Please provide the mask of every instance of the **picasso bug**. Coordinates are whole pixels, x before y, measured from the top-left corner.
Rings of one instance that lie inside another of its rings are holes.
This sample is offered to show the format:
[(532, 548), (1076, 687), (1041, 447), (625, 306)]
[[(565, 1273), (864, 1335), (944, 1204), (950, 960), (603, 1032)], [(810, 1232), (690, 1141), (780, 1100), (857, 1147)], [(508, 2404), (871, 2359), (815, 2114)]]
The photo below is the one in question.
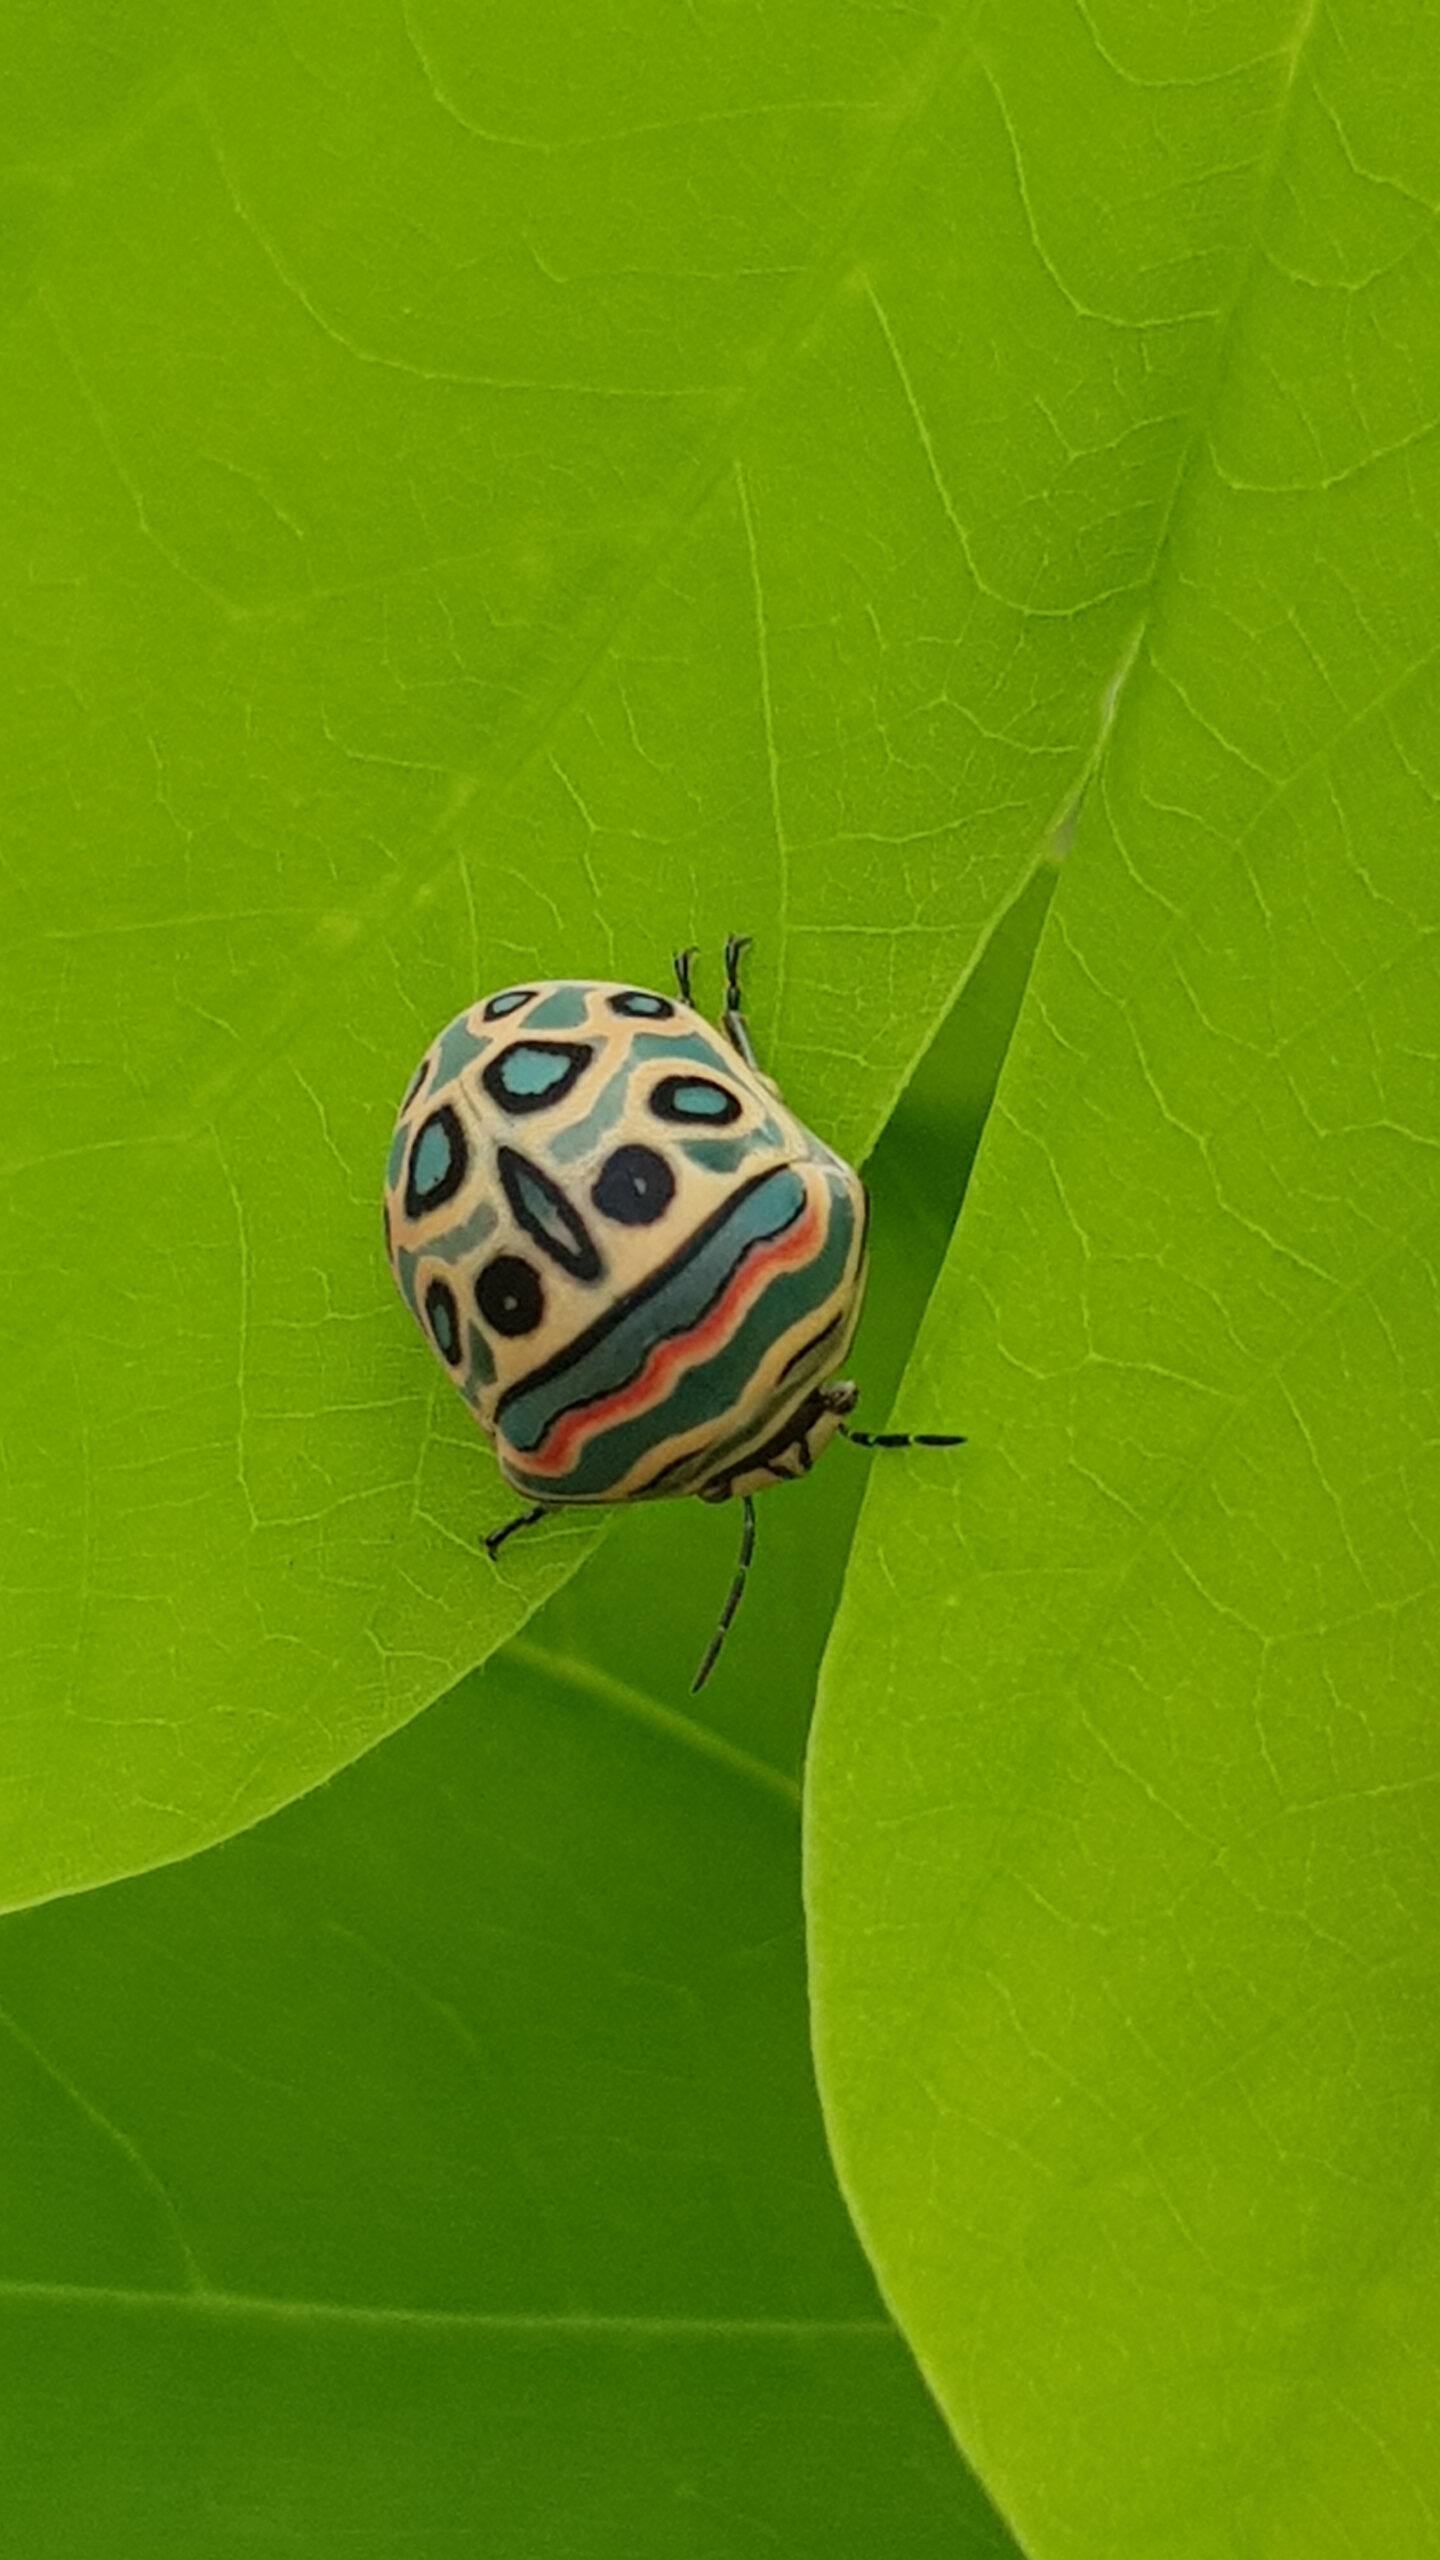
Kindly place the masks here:
[(858, 1174), (796, 1119), (759, 1066), (744, 1018), (738, 973), (744, 938), (726, 943), (724, 1011), (717, 1031), (692, 1008), (690, 951), (676, 956), (674, 997), (620, 984), (565, 980), (510, 987), (474, 1003), (433, 1041), (404, 1096), (390, 1151), (385, 1200), (386, 1248), (398, 1287), (427, 1340), (493, 1445), (502, 1474), (529, 1506), (482, 1540), (490, 1556), (553, 1507), (696, 1496), (711, 1503), (739, 1497), (744, 1518), (737, 1571), (693, 1688), (708, 1678), (740, 1598), (754, 1547), (754, 1493), (806, 1473), (836, 1432), (866, 1447), (958, 1446), (956, 1435), (865, 1434), (848, 1426), (858, 1389), (836, 1376), (858, 1321), (865, 1286), (868, 1201)]

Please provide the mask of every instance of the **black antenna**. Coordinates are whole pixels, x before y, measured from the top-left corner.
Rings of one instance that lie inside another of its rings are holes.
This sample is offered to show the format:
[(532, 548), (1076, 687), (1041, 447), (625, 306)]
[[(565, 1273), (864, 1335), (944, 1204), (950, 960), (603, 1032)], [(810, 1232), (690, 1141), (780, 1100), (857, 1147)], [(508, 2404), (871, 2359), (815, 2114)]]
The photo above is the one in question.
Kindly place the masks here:
[(691, 1695), (697, 1694), (710, 1676), (720, 1652), (727, 1632), (740, 1603), (754, 1549), (755, 1521), (753, 1498), (747, 1494), (742, 1499), (743, 1523), (737, 1567), (713, 1636), (691, 1686)]

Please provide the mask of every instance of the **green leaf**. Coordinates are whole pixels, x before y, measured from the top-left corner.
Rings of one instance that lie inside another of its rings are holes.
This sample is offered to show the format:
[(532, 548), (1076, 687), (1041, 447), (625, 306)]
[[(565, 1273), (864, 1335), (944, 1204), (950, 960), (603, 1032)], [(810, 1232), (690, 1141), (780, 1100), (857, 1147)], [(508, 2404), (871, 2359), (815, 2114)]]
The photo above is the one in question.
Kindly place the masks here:
[(1115, 363), (1053, 286), (1035, 291), (1009, 138), (964, 19), (885, 18), (866, 7), (543, 15), (524, 7), (290, 5), (272, 16), (117, 0), (99, 42), (36, 0), (18, 0), (0, 38), (14, 160), (1, 449), (6, 825), (0, 980), (5, 1039), (3, 1380), (13, 1417), (0, 1874), (9, 1905), (181, 1856), (256, 1819), (373, 1744), (501, 1643), (592, 1547), (595, 1527), (558, 1525), (494, 1577), (475, 1552), (504, 1501), (473, 1431), (398, 1310), (377, 1250), (379, 1180), (394, 1104), (434, 1027), (517, 970), (662, 977), (675, 944), (701, 942), (749, 929), (756, 1035), (802, 1115), (859, 1156), (1091, 758), (1183, 439), (1181, 391), (1211, 338), (1202, 314)]
[[(6, 1616), (0, 1894), (14, 1904), (130, 1873), (248, 1826), (359, 1755), (547, 1608), (479, 1693), (527, 1708), (525, 1781), (574, 1849), (546, 1783), (556, 1701), (646, 1740), (631, 1822), (624, 1762), (586, 1779), (591, 1892), (548, 1970), (537, 1927), (440, 1889), (447, 1811), (468, 1824), (478, 1890), (506, 1844), (554, 1885), (491, 1760), (433, 1769), (412, 1821), (387, 1802), (344, 1851), (381, 1870), (371, 1944), (399, 1954), (485, 2058), (474, 2118), (334, 1960), (336, 1787), (285, 1818), (327, 1897), (286, 1896), (274, 1832), (222, 1859), (18, 1918), (12, 2419), (33, 2541), (354, 2548), (497, 2524), (509, 2547), (982, 2549), (996, 2542), (877, 2317), (815, 2163), (793, 1979), (757, 2003), (722, 2104), (685, 2106), (735, 1951), (779, 1941), (789, 1840), (710, 1817), (689, 1781), (775, 1820), (865, 1464), (837, 1454), (766, 1530), (762, 1583), (702, 1728), (676, 1722), (728, 1562), (716, 1521), (554, 1522), (501, 1576), (474, 1552), (494, 1473), (400, 1312), (378, 1260), (376, 1201), (389, 1117), (416, 1054), (459, 1004), (517, 973), (660, 975), (674, 943), (755, 934), (754, 1018), (790, 1099), (857, 1161), (1109, 741), (960, 1248), (902, 1420), (965, 1429), (959, 1458), (876, 1459), (818, 1744), (810, 1889), (830, 2121), (890, 2301), (1032, 2560), (1407, 2553), (1430, 2540), (1436, 17), (1262, 0), (1184, 20), (1136, 4), (761, 11), (115, 0), (101, 29), (21, 0), (0, 31), (10, 153), (0, 251)], [(861, 1383), (878, 1419), (909, 1317), (878, 1294)], [(591, 1940), (614, 1981), (666, 1984), (674, 2032), (620, 1998), (585, 2001)], [(934, 1134), (935, 1219), (964, 1177), (953, 1096)], [(542, 2387), (489, 2324), (535, 2311)], [(546, 2075), (546, 2020), (563, 2017), (585, 2069)], [(618, 2320), (624, 2369), (561, 2323)], [(635, 2112), (586, 2112), (632, 2064)], [(578, 2272), (570, 2297), (545, 2256), (552, 2227)]]
[[(328, 1788), (203, 1858), (0, 1921), (0, 2357), (9, 2378), (0, 2433), (9, 2536), (37, 2560), (182, 2547), (197, 2560), (268, 2548), (351, 2555), (494, 2547), (519, 2560), (565, 2551), (719, 2560), (773, 2552), (864, 2557), (892, 2540), (925, 2560), (1017, 2560), (1016, 2550), (958, 2457), (860, 2258), (826, 2160), (809, 2062), (798, 1883), (798, 1761), (818, 1660), (868, 1462), (850, 1452), (766, 1516), (753, 1589), (697, 1724), (676, 1710), (723, 1578), (724, 1517), (691, 1504), (693, 1574), (679, 1582), (642, 1506), (516, 1645)], [(855, 1364), (880, 1417), (945, 1246), (1052, 885), (1043, 873), (998, 931), (867, 1167), (876, 1210), (873, 1278)]]
[[(972, 1438), (952, 1488), (877, 1482), (862, 1525), (811, 1759), (809, 1882), (821, 2079), (841, 2173), (886, 2293), (953, 2425), (1035, 2560), (1346, 2559), (1435, 2549), (1437, 2286), (1433, 1701), (1440, 1692), (1436, 1466), (1437, 1128), (1440, 402), (1440, 21), (1350, 6), (1319, 15), (1272, 77), (1268, 184), (1170, 517), (1142, 646), (1055, 902), (954, 1251), (927, 1320), (903, 1415), (959, 1414)], [(1071, 238), (1045, 234), (1079, 291)]]
[(6, 2540), (29, 2560), (181, 2550), (199, 2560), (258, 2550), (370, 2555), (471, 2550), (731, 2560), (783, 2550), (823, 2560), (896, 2546), (927, 2560), (1015, 2560), (1013, 2546), (960, 2463), (851, 2237), (825, 2154), (808, 2061), (793, 1784), (760, 1764), (701, 1750), (609, 1700), (502, 1660), (325, 1790), (206, 1857), (0, 1923), (0, 2142), (6, 2163), (0, 2285)]

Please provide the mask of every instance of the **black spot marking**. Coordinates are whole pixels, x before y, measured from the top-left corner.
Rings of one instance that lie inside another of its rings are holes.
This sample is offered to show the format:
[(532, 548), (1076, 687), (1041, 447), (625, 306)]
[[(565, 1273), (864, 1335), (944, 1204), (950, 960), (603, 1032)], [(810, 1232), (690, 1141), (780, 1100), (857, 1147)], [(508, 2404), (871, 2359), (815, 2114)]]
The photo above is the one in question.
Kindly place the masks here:
[(482, 1009), (482, 1020), (493, 1021), (505, 1018), (533, 1000), (538, 990), (534, 988), (520, 988), (501, 992), (489, 998)]
[(503, 1189), (517, 1222), (557, 1265), (577, 1280), (588, 1283), (601, 1277), (602, 1260), (581, 1218), (555, 1180), (530, 1159), (503, 1145), (496, 1154)]
[(437, 1276), (430, 1280), (425, 1290), (424, 1307), (431, 1333), (442, 1356), (451, 1367), (459, 1366), (462, 1355), (462, 1342), (457, 1304), (452, 1290), (445, 1281)]
[(468, 1151), (459, 1118), (450, 1104), (442, 1104), (423, 1121), (410, 1149), (405, 1190), (405, 1209), (411, 1219), (431, 1213), (454, 1197), (464, 1182), (468, 1167)]
[(475, 1300), (482, 1320), (494, 1331), (506, 1337), (518, 1337), (536, 1330), (544, 1316), (544, 1293), (539, 1274), (531, 1264), (515, 1255), (496, 1256), (478, 1275), (474, 1285)]
[(646, 1145), (628, 1144), (616, 1150), (602, 1167), (589, 1196), (599, 1213), (619, 1224), (632, 1227), (652, 1224), (662, 1216), (675, 1195), (675, 1175), (663, 1156)]
[(521, 1115), (551, 1108), (567, 1097), (592, 1059), (592, 1044), (537, 1039), (512, 1043), (482, 1069), (482, 1084), (493, 1101), (508, 1115)]
[(428, 1051), (417, 1068), (405, 1093), (397, 1117), (402, 1115), (418, 1093), (425, 1081), (430, 1068), (431, 1060)]
[(732, 1124), (741, 1117), (742, 1101), (733, 1090), (709, 1078), (697, 1075), (673, 1075), (660, 1080), (649, 1097), (649, 1107), (656, 1116), (672, 1123), (718, 1127)]
[(631, 989), (609, 998), (609, 1009), (618, 1016), (654, 1019), (669, 1019), (674, 1017), (675, 1005), (669, 1000), (646, 990)]

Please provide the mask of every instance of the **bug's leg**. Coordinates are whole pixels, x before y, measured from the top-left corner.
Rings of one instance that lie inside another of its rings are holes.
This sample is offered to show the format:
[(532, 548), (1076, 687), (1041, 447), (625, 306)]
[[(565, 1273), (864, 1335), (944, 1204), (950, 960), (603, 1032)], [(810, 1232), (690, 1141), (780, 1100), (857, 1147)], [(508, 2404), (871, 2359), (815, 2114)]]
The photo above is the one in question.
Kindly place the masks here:
[(546, 1516), (547, 1506), (539, 1505), (511, 1519), (482, 1537), (481, 1542), (487, 1554), (493, 1562), (501, 1548), (512, 1535), (535, 1524)]
[(745, 935), (730, 935), (726, 941), (724, 959), (726, 980), (725, 1005), (720, 1027), (725, 1037), (748, 1066), (759, 1072), (759, 1062), (745, 1019), (739, 977), (739, 957), (750, 945), (752, 937)]
[(691, 981), (691, 966), (699, 946), (691, 945), (673, 954), (673, 967), (680, 999), (687, 1005), (693, 1004)]
[(714, 1667), (729, 1627), (739, 1606), (754, 1549), (755, 1521), (753, 1498), (748, 1495), (742, 1497), (743, 1524), (737, 1567), (713, 1636), (691, 1685), (691, 1695), (696, 1694), (704, 1685)]
[(919, 1433), (873, 1433), (852, 1429), (842, 1423), (837, 1426), (842, 1436), (857, 1445), (874, 1449), (955, 1447), (966, 1443), (966, 1435)]

